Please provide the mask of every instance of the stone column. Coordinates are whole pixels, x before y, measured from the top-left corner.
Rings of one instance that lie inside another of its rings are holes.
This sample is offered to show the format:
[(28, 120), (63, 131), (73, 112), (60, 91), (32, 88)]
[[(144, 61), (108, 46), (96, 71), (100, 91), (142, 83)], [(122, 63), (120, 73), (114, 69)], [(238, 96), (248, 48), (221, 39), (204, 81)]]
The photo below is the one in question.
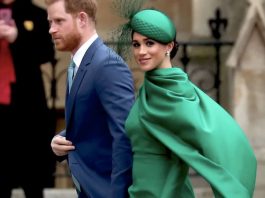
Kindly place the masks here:
[(264, 0), (249, 0), (250, 5), (247, 10), (242, 24), (240, 29), (238, 29), (238, 35), (235, 44), (227, 61), (231, 75), (230, 81), (229, 81), (231, 90), (230, 94), (231, 98), (231, 107), (233, 115), (245, 132), (250, 141), (251, 144), (254, 149), (258, 163), (257, 170), (257, 175), (255, 193), (254, 197), (264, 197), (265, 191), (265, 177), (264, 173), (265, 163), (265, 148), (264, 144), (265, 140), (265, 135), (264, 131), (265, 125), (265, 91), (264, 87), (265, 83), (265, 19)]
[(196, 36), (207, 37), (211, 36), (210, 28), (209, 28), (208, 24), (208, 20), (213, 17), (214, 17), (216, 8), (221, 7), (222, 3), (222, 1), (218, 0), (193, 0), (192, 3), (192, 34)]

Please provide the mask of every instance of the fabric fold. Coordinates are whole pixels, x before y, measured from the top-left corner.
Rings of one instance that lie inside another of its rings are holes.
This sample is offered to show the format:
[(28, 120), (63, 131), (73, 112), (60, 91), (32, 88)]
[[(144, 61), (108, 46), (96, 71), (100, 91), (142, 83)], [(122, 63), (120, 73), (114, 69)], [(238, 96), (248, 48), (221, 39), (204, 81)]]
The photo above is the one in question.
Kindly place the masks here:
[[(146, 134), (150, 135), (150, 139), (154, 138), (157, 142), (157, 146), (161, 148), (165, 146), (173, 156), (180, 159), (185, 165), (181, 167), (175, 167), (180, 172), (175, 177), (190, 166), (199, 174), (203, 176), (210, 184), (216, 197), (232, 197), (251, 198), (255, 187), (256, 169), (256, 158), (249, 142), (245, 134), (233, 118), (218, 104), (189, 80), (186, 74), (179, 68), (170, 68), (168, 69), (157, 69), (152, 71), (146, 72), (144, 82), (139, 92), (139, 96), (136, 102), (138, 107), (132, 110), (127, 121), (128, 134), (131, 138), (134, 151), (136, 156), (138, 150), (144, 151), (143, 145), (141, 146), (140, 139), (136, 141), (135, 132), (135, 126), (129, 124), (132, 119), (136, 120), (142, 129)], [(180, 188), (186, 185), (186, 189), (191, 187), (185, 184), (187, 178), (182, 178)], [(185, 191), (188, 193), (182, 197), (192, 197), (191, 191)], [(156, 197), (164, 197), (162, 193)], [(182, 192), (179, 188), (175, 193)], [(149, 144), (148, 153), (151, 150)], [(146, 178), (147, 181), (152, 178)]]

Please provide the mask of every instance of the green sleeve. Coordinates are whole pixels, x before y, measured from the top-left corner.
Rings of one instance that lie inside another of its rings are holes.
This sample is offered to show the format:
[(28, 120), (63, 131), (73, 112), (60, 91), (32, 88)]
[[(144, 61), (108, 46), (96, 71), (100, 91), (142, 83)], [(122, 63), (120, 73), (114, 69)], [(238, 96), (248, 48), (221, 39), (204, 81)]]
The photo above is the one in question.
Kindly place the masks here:
[(257, 165), (255, 156), (246, 136), (234, 119), (218, 104), (188, 80), (186, 74), (177, 70), (173, 73), (166, 70), (160, 71), (149, 73), (145, 76), (145, 80), (140, 95), (140, 119), (145, 129), (162, 143), (176, 155), (191, 167), (207, 181), (211, 186), (216, 197), (247, 198), (252, 197), (255, 188), (256, 170)]

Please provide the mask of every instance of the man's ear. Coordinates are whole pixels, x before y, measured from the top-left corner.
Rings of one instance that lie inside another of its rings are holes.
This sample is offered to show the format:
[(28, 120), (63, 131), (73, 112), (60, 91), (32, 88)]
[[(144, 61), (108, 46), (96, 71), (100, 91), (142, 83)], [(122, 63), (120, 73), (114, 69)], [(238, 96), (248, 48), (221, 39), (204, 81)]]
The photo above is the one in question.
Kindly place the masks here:
[(79, 13), (78, 14), (78, 20), (81, 25), (83, 25), (87, 23), (88, 21), (88, 16), (85, 12), (81, 12)]

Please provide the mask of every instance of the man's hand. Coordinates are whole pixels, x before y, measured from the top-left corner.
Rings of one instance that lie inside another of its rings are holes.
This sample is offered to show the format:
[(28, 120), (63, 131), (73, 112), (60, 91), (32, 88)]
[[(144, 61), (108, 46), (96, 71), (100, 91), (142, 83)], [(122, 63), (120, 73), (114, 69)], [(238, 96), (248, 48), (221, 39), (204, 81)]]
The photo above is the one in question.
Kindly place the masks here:
[(14, 21), (12, 19), (11, 24), (7, 24), (4, 20), (0, 20), (0, 39), (6, 39), (9, 43), (13, 43), (16, 39), (18, 35), (18, 31)]
[(68, 152), (74, 150), (75, 148), (72, 144), (72, 142), (67, 140), (66, 139), (65, 137), (58, 135), (54, 136), (54, 137), (51, 142), (51, 146), (54, 153), (58, 156), (63, 156), (68, 154)]

